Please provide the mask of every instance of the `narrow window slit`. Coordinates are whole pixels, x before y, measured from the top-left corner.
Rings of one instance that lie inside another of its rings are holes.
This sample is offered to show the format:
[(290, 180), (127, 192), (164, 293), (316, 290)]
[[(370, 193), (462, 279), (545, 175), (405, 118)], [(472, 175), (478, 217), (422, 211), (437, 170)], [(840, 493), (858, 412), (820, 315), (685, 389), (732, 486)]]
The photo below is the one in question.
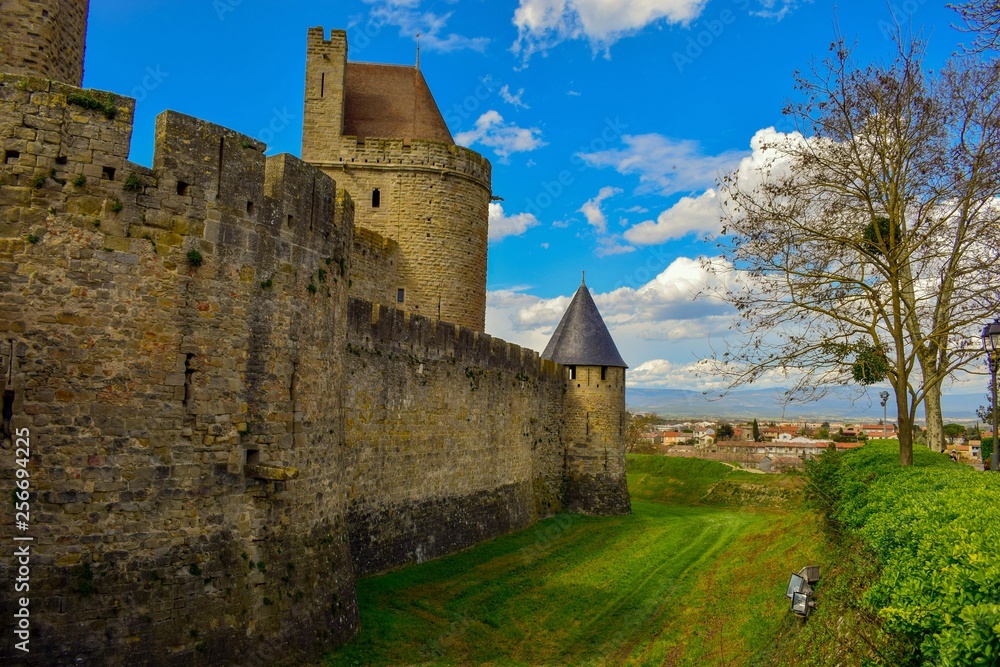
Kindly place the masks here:
[(219, 143), (218, 170), (217, 180), (216, 199), (220, 196), (221, 192), (224, 152), (224, 138), (220, 138)]
[(9, 341), (9, 352), (7, 368), (5, 369), (6, 379), (2, 402), (2, 428), (0, 428), (4, 441), (8, 438), (13, 438), (13, 430), (11, 427), (11, 422), (13, 415), (13, 408), (16, 396), (14, 391), (13, 382), (14, 367), (15, 341), (11, 338)]
[(310, 200), (310, 209), (309, 230), (313, 231), (315, 213), (316, 203), (316, 179), (314, 178), (312, 182), (312, 192)]
[(183, 181), (177, 181), (177, 194), (181, 196), (188, 196), (190, 189), (190, 185)]
[(102, 169), (102, 179), (106, 180), (115, 181), (116, 171), (115, 167), (104, 166)]
[(4, 153), (4, 164), (17, 164), (20, 156), (19, 152), (15, 150), (5, 150)]
[(298, 363), (293, 363), (291, 377), (289, 387), (289, 411), (291, 415), (291, 422), (288, 429), (292, 436), (292, 446), (295, 446), (296, 433), (297, 427), (296, 422), (298, 414), (297, 397), (298, 373)]
[(195, 354), (187, 353), (185, 361), (185, 370), (184, 393), (183, 406), (190, 411), (193, 401), (193, 377), (195, 370), (192, 366), (192, 362), (194, 358)]

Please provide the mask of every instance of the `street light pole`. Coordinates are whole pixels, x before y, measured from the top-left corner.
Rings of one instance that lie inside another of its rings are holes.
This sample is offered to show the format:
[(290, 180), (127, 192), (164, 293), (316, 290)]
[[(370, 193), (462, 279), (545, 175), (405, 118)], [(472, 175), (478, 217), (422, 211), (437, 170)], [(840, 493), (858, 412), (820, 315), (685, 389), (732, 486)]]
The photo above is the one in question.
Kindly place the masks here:
[(992, 404), (992, 440), (993, 448), (991, 460), (991, 471), (997, 471), (1000, 467), (1000, 449), (998, 441), (998, 418), (1000, 418), (997, 402), (997, 367), (1000, 360), (998, 356), (1000, 349), (1000, 320), (995, 319), (994, 322), (984, 327), (982, 335), (984, 350), (987, 354), (991, 376)]
[(890, 395), (888, 391), (880, 391), (881, 404), (884, 412), (883, 423), (883, 440), (887, 439), (887, 402)]
[(992, 376), (993, 398), (993, 456), (991, 460), (990, 470), (995, 470), (1000, 467), (1000, 448), (997, 442), (997, 414), (1000, 410), (997, 410), (997, 354), (995, 349), (990, 355), (990, 375)]

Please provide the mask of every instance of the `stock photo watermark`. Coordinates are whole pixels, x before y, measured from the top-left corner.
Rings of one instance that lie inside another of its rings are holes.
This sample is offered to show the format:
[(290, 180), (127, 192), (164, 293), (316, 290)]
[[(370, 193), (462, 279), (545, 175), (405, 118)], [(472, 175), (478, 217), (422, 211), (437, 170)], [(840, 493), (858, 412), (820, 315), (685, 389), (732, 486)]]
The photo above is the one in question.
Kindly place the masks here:
[(34, 539), (27, 534), (31, 524), (31, 509), (30, 505), (31, 477), (28, 465), (31, 454), (30, 428), (22, 427), (13, 430), (13, 438), (15, 450), (14, 469), (15, 487), (14, 494), (15, 527), (17, 531), (13, 537), (14, 547), (10, 569), (13, 574), (13, 591), (14, 595), (13, 634), (17, 640), (14, 645), (16, 650), (23, 653), (30, 653), (31, 628), (30, 605), (31, 557), (31, 543)]

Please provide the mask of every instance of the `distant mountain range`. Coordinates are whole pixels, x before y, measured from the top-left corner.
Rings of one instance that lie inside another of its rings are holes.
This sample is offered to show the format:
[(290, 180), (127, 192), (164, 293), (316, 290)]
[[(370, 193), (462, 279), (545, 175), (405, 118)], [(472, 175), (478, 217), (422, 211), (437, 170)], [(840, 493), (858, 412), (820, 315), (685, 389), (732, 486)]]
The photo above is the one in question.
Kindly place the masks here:
[[(730, 420), (771, 419), (787, 421), (848, 420), (874, 422), (882, 418), (883, 412), (878, 396), (864, 397), (854, 402), (832, 395), (811, 403), (787, 405), (783, 413), (780, 401), (783, 389), (767, 389), (735, 391), (720, 399), (714, 394), (705, 395), (700, 392), (674, 389), (628, 388), (626, 395), (628, 409), (633, 411), (654, 412), (666, 418), (718, 418)], [(985, 392), (945, 395), (942, 399), (942, 408), (946, 421), (969, 422), (976, 420), (976, 408), (985, 403)], [(889, 398), (888, 419), (894, 421), (894, 398)], [(918, 421), (923, 419), (923, 411), (918, 410)]]

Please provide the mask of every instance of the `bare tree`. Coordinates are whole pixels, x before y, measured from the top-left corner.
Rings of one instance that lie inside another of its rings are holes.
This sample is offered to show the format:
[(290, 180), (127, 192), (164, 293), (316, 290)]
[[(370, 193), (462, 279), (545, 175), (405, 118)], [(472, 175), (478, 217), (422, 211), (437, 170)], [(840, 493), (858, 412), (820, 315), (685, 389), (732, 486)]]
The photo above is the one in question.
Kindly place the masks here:
[(887, 380), (894, 390), (900, 431), (900, 464), (912, 464), (912, 427), (918, 405), (925, 403), (931, 445), (943, 450), (940, 392), (949, 375), (978, 356), (975, 340), (987, 313), (996, 307), (999, 295), (984, 273), (1000, 258), (1000, 216), (995, 200), (1000, 193), (1000, 70), (993, 64), (958, 60), (934, 76), (922, 70), (922, 45), (915, 41), (900, 47), (892, 63), (858, 67), (842, 40), (837, 40), (828, 59), (795, 81), (804, 101), (786, 107), (803, 134), (779, 135), (762, 149), (764, 164), (727, 175), (720, 184), (726, 209), (724, 234), (717, 241), (725, 262), (707, 261), (705, 267), (719, 273), (736, 269), (736, 277), (720, 295), (738, 309), (737, 337), (716, 360), (734, 387), (776, 374), (791, 382), (790, 399), (809, 401), (836, 387), (866, 385)]
[(953, 4), (947, 4), (948, 7), (958, 12), (962, 22), (963, 26), (955, 26), (960, 30), (975, 34), (975, 40), (969, 45), (964, 47), (968, 53), (982, 53), (986, 51), (996, 51), (1000, 45), (1000, 4), (994, 0), (969, 0), (965, 3)]
[(644, 414), (627, 412), (626, 417), (625, 442), (625, 453), (649, 453), (657, 450), (651, 443), (643, 437), (649, 432), (650, 428), (664, 421), (658, 414)]

